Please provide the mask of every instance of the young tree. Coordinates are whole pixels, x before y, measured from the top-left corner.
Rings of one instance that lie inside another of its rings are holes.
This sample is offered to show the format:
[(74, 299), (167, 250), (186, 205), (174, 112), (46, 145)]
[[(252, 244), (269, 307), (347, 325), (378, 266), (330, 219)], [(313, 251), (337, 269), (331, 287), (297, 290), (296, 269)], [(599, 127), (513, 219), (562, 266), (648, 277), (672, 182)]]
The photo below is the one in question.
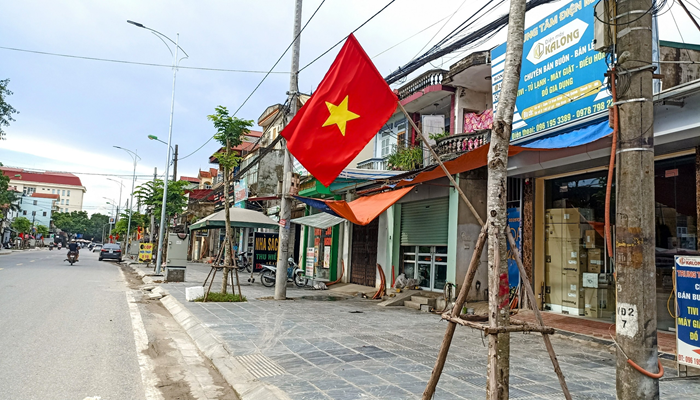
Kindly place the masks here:
[(13, 221), (11, 225), (12, 229), (16, 231), (19, 235), (19, 233), (23, 233), (25, 234), (30, 232), (31, 228), (31, 221), (25, 217), (18, 217), (13, 220)]
[[(141, 203), (146, 205), (150, 212), (144, 217), (149, 218), (152, 214), (159, 225), (161, 223), (160, 219), (161, 213), (164, 188), (164, 184), (163, 180), (158, 179), (154, 181), (149, 181), (137, 187), (134, 193), (136, 197)], [(187, 199), (185, 196), (185, 190), (189, 183), (185, 181), (175, 181), (167, 180), (168, 190), (166, 202), (166, 228), (165, 237), (167, 238), (168, 233), (167, 229), (168, 225), (167, 221), (176, 214), (181, 213), (183, 209), (187, 206)], [(167, 259), (167, 246), (163, 247), (163, 260)], [(133, 222), (133, 214), (132, 216), (132, 228), (135, 229), (135, 225)], [(151, 235), (155, 234), (152, 231)], [(156, 241), (152, 240), (153, 244)]]
[[(510, 6), (507, 47), (501, 96), (495, 113), (488, 158), (487, 210), (489, 214), (488, 225), (489, 304), (489, 318), (493, 326), (501, 327), (509, 324), (508, 294), (509, 296), (507, 254), (506, 250), (507, 236), (507, 209), (506, 205), (508, 148), (512, 129), (512, 123), (520, 75), (524, 36), (524, 27), (526, 0), (512, 0)], [(509, 381), (510, 337), (508, 332), (496, 335), (489, 335), (488, 356), (489, 371), (487, 377), (487, 400), (509, 399)]]
[(9, 126), (9, 123), (14, 120), (11, 115), (19, 112), (6, 102), (6, 97), (11, 95), (14, 93), (7, 89), (9, 82), (9, 78), (4, 80), (0, 80), (0, 140), (4, 140), (5, 133), (2, 128), (4, 126)]
[[(0, 173), (0, 222), (5, 220), (7, 218), (7, 214), (11, 211), (19, 211), (20, 207), (18, 201), (20, 198), (18, 192), (9, 189), (9, 184), (10, 178)], [(2, 165), (0, 162), (0, 166)]]
[(49, 234), (49, 230), (47, 226), (43, 225), (37, 225), (36, 228), (36, 233), (42, 235), (43, 238), (46, 238)]
[[(224, 151), (215, 154), (220, 166), (223, 170), (224, 186), (224, 197), (226, 240), (224, 241), (225, 249), (225, 265), (221, 293), (227, 294), (227, 283), (230, 266), (236, 266), (232, 252), (233, 236), (233, 232), (230, 225), (230, 217), (229, 213), (230, 205), (229, 199), (231, 174), (233, 169), (237, 166), (240, 159), (239, 155), (231, 150), (233, 147), (238, 146), (243, 142), (243, 138), (250, 133), (250, 129), (253, 125), (253, 120), (245, 120), (230, 116), (226, 107), (220, 106), (215, 108), (215, 113), (206, 117), (212, 121), (217, 132), (214, 137), (224, 148)], [(241, 294), (239, 285), (239, 295)], [(238, 281), (237, 270), (236, 275)]]

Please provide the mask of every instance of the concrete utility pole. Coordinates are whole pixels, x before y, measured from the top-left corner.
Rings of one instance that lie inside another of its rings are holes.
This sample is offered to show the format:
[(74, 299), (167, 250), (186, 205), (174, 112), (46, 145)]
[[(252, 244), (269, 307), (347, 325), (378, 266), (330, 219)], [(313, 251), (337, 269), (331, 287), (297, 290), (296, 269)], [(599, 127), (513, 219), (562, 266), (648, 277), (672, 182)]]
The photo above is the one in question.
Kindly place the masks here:
[[(289, 195), (291, 184), (291, 176), (293, 168), (292, 164), (291, 155), (286, 146), (286, 142), (283, 138), (284, 148), (284, 171), (281, 197), (279, 237), (275, 292), (275, 300), (286, 300), (287, 269), (288, 247), (291, 224), (291, 199)], [(296, 0), (295, 5), (294, 28), (293, 33), (292, 60), (290, 76), (290, 86), (289, 93), (290, 113), (288, 121), (292, 119), (297, 112), (298, 90), (298, 78), (301, 22), (302, 0)]]
[[(628, 363), (628, 359), (650, 373), (658, 373), (656, 293), (655, 239), (654, 154), (653, 132), (652, 27), (652, 0), (629, 0), (617, 3), (617, 56), (627, 53), (625, 60), (617, 68), (617, 97), (620, 137), (617, 154), (615, 258), (617, 308), (616, 313), (617, 369), (617, 399), (622, 400), (659, 399), (659, 384), (657, 379), (651, 378), (637, 371)], [(621, 93), (619, 88), (624, 88), (623, 81), (629, 82), (629, 89)]]
[[(155, 221), (154, 210), (151, 211), (150, 226), (149, 237), (150, 243), (154, 243), (154, 237), (153, 237), (155, 229)], [(157, 177), (157, 167), (154, 167), (153, 188), (153, 190), (155, 190)]]
[(177, 181), (177, 172), (178, 152), (178, 145), (176, 144), (174, 148), (173, 168), (173, 182)]
[[(493, 328), (509, 326), (509, 289), (507, 255), (506, 249), (507, 239), (507, 174), (508, 150), (512, 128), (512, 122), (520, 76), (524, 37), (524, 25), (526, 6), (526, 0), (511, 0), (510, 7), (506, 57), (500, 98), (494, 118), (488, 160), (487, 210), (489, 214), (488, 225), (489, 304), (489, 326)], [(496, 335), (489, 335), (488, 355), (487, 400), (505, 400), (509, 398), (510, 337), (508, 332)]]

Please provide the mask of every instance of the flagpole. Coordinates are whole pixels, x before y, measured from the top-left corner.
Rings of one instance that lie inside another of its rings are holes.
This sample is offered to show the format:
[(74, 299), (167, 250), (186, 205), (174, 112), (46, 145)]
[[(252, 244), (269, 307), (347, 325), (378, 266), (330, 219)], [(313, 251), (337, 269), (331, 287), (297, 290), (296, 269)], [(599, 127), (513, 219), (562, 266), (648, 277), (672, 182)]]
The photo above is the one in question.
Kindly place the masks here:
[[(286, 300), (287, 264), (290, 230), (291, 226), (291, 199), (289, 195), (291, 186), (292, 164), (291, 155), (287, 147), (286, 140), (283, 140), (284, 156), (283, 182), (281, 195), (279, 239), (275, 291), (274, 300)], [(296, 0), (295, 7), (293, 37), (294, 43), (292, 49), (292, 63), (290, 73), (290, 87), (288, 92), (290, 108), (290, 114), (285, 122), (285, 125), (293, 118), (297, 111), (298, 91), (298, 78), (301, 22), (302, 0)]]

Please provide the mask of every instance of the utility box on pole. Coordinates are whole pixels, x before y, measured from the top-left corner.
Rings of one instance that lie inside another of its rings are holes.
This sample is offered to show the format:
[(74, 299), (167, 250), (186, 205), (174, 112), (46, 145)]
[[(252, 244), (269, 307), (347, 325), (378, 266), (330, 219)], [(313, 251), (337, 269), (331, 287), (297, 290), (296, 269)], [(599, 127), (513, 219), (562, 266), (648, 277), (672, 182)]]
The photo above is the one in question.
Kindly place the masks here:
[(187, 256), (189, 245), (189, 235), (185, 234), (170, 233), (168, 236), (168, 246), (166, 264), (166, 271), (165, 280), (169, 282), (185, 282), (185, 273), (187, 262)]

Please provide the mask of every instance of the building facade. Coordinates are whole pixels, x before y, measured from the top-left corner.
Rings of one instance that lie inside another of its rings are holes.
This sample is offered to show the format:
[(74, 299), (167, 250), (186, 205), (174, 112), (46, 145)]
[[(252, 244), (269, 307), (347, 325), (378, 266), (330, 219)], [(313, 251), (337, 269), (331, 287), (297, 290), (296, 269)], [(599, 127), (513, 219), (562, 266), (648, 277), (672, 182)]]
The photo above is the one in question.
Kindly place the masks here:
[(18, 168), (0, 167), (0, 169), (4, 175), (10, 177), (9, 185), (14, 188), (25, 196), (33, 196), (33, 194), (58, 196), (55, 205), (59, 208), (54, 211), (65, 212), (82, 211), (83, 199), (86, 189), (82, 184), (79, 177), (74, 174), (45, 171), (31, 171)]

